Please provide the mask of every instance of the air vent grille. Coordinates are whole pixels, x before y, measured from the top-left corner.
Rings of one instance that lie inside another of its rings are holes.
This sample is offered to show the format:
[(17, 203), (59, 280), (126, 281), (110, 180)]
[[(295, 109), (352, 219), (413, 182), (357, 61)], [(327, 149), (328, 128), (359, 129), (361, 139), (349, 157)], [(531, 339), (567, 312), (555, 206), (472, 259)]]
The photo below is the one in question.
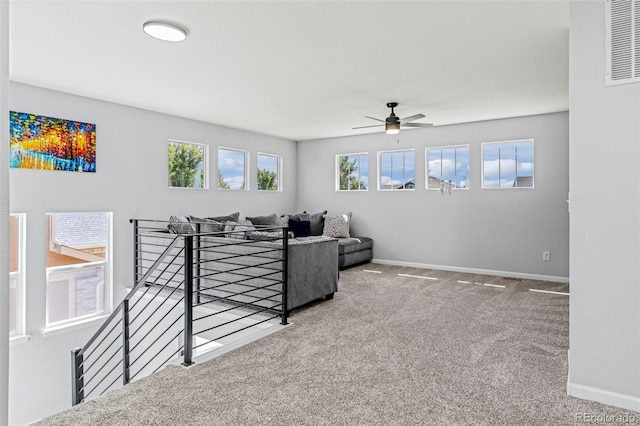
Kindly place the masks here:
[(606, 59), (607, 67), (605, 84), (610, 85), (640, 82), (640, 0), (607, 0), (605, 4), (606, 10)]

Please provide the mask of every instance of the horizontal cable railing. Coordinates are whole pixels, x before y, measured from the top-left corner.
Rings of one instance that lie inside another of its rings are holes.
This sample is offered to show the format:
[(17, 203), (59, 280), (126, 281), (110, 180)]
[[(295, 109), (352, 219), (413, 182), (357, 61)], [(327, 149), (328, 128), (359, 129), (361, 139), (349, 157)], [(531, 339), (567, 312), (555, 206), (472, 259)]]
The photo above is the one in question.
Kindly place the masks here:
[(287, 324), (287, 279), (288, 229), (280, 227), (265, 228), (253, 235), (242, 231), (214, 232), (201, 233), (199, 224), (193, 224), (193, 232), (186, 234), (174, 234), (167, 231), (168, 222), (134, 219), (134, 286), (85, 346), (72, 351), (72, 401), (74, 405), (157, 371), (173, 359), (181, 356), (183, 365), (192, 365), (194, 355), (226, 344), (233, 335), (235, 339), (251, 328), (269, 326), (278, 317), (281, 324)]

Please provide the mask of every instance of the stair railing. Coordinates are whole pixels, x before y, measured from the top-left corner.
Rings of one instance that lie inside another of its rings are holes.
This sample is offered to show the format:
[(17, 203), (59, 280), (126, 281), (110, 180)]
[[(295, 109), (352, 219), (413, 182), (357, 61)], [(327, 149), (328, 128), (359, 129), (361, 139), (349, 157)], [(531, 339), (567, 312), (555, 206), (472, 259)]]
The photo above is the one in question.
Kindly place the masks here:
[[(232, 232), (201, 233), (199, 224), (194, 234), (171, 234), (166, 232), (166, 222), (132, 219), (134, 234), (134, 286), (85, 345), (71, 351), (72, 383), (72, 405), (77, 404), (114, 388), (120, 380), (123, 386), (140, 377), (154, 373), (178, 355), (182, 356), (182, 364), (186, 366), (193, 364), (194, 349), (198, 346), (193, 344), (194, 336), (209, 336), (213, 330), (225, 330), (214, 338), (219, 341), (229, 336), (278, 317), (283, 325), (287, 325), (287, 282), (288, 228), (272, 228), (280, 237), (269, 237), (257, 242), (224, 237), (239, 233)], [(234, 313), (233, 319), (210, 325), (207, 321), (215, 315), (230, 317), (230, 313)], [(213, 313), (194, 315), (194, 307), (217, 306)], [(235, 322), (243, 324), (229, 332), (224, 328)], [(271, 312), (271, 317), (255, 319), (255, 315)]]

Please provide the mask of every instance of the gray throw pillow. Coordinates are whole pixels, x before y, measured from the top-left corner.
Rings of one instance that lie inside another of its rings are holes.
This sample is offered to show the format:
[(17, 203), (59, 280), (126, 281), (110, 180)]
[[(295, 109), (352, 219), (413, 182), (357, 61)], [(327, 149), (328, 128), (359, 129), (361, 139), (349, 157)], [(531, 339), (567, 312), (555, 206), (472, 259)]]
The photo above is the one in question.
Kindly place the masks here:
[(224, 231), (225, 224), (223, 222), (219, 222), (212, 219), (198, 218), (199, 217), (189, 216), (189, 221), (193, 224), (197, 232), (198, 226), (195, 224), (199, 224), (199, 233), (207, 233)]
[(312, 214), (308, 214), (305, 210), (304, 214), (308, 217), (304, 218), (301, 218), (301, 220), (309, 220), (310, 224), (310, 235), (315, 236), (319, 235), (323, 235), (324, 226), (325, 220), (324, 215), (326, 215), (328, 211), (324, 211), (319, 213)]
[(224, 223), (225, 222), (230, 221), (235, 222), (239, 222), (239, 218), (240, 214), (239, 212), (235, 212), (226, 216), (213, 217), (209, 217), (205, 219), (210, 219), (215, 221)]
[(277, 226), (277, 216), (274, 212), (273, 214), (267, 216), (247, 217), (245, 218), (248, 220), (255, 226)]

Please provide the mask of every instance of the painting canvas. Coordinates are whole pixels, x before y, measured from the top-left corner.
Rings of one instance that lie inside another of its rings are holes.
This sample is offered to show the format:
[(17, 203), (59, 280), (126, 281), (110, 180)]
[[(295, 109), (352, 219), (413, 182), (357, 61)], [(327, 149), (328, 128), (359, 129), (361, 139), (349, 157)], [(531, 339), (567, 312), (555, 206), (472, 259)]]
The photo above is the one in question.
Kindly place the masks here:
[(95, 124), (67, 120), (19, 112), (10, 111), (10, 167), (49, 170), (84, 172), (96, 172), (96, 128)]

